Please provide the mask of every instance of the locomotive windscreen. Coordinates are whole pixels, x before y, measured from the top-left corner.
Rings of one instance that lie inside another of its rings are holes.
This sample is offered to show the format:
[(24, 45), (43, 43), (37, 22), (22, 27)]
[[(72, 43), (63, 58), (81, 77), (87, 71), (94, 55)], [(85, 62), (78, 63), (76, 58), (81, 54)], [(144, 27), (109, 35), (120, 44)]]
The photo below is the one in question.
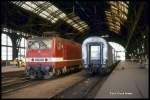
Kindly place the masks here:
[(31, 39), (33, 40), (28, 40), (28, 49), (46, 49), (51, 48), (52, 43), (50, 42), (53, 40), (47, 39)]

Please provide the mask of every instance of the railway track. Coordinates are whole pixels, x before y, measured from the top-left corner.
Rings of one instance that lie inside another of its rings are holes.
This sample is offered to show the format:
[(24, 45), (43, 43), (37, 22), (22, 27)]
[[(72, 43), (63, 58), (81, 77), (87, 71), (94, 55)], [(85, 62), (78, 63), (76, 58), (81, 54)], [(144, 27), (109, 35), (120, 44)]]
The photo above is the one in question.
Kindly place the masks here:
[(108, 76), (99, 77), (101, 76), (89, 76), (76, 83), (70, 87), (69, 87), (63, 91), (49, 98), (93, 98), (91, 97), (96, 95), (95, 94), (97, 91), (98, 90), (94, 88), (100, 88), (100, 87), (103, 83), (107, 77)]
[(17, 90), (28, 87), (28, 86), (32, 86), (43, 83), (49, 81), (56, 79), (58, 77), (54, 77), (50, 79), (46, 80), (35, 80), (31, 79), (28, 77), (24, 77), (22, 78), (16, 78), (7, 80), (3, 82), (2, 83), (2, 94), (6, 94), (11, 92), (15, 92)]
[(111, 74), (113, 70), (117, 65), (119, 63), (117, 63), (113, 65), (112, 66), (111, 70), (108, 74), (104, 75), (100, 75), (90, 76), (86, 75), (88, 76), (86, 77), (82, 80), (78, 82), (70, 87), (69, 87), (61, 92), (51, 97), (48, 98), (93, 98), (96, 94), (99, 89), (105, 81), (110, 74)]
[[(30, 78), (25, 76), (15, 77), (8, 78), (4, 77), (6, 78), (3, 77), (2, 84), (2, 92), (0, 93), (4, 94), (8, 93), (13, 92), (20, 89), (25, 88), (29, 86), (36, 85), (37, 84), (41, 84), (41, 83), (53, 80), (65, 77), (69, 76), (67, 75), (69, 74), (63, 74), (65, 75), (55, 76), (50, 79), (44, 80), (36, 80), (30, 79)], [(70, 73), (69, 75), (70, 75), (75, 73)]]
[(24, 77), (20, 78), (15, 78), (3, 81), (2, 84), (2, 94), (3, 94), (15, 91), (22, 88), (26, 87), (32, 84), (34, 82), (28, 77)]

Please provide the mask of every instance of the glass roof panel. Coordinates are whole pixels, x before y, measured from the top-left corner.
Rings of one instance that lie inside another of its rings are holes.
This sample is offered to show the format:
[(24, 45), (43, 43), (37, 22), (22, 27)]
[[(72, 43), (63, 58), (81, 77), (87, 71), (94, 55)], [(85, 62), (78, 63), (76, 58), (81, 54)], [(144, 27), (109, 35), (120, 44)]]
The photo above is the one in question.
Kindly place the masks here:
[(113, 6), (112, 4), (111, 9), (117, 10), (119, 9), (115, 7), (117, 6)]
[(62, 13), (58, 16), (61, 18), (67, 17), (66, 16), (66, 14)]
[(29, 2), (26, 2), (24, 3), (33, 8), (34, 8), (38, 7), (33, 3)]
[(50, 14), (45, 11), (42, 12), (42, 13), (47, 16), (50, 16), (48, 15)]
[(110, 26), (114, 26), (114, 24), (113, 23), (109, 23)]
[(75, 24), (72, 26), (76, 27), (79, 25)]
[(51, 5), (48, 9), (52, 12), (54, 12), (58, 10), (56, 7), (52, 5), (52, 7)]
[(74, 19), (72, 20), (79, 20), (81, 19), (77, 16), (72, 18)]
[[(42, 4), (46, 2), (43, 1), (37, 1), (38, 4)], [(36, 2), (35, 1), (35, 3), (36, 3)]]
[(23, 4), (22, 7), (27, 10), (34, 11), (32, 10), (34, 9), (29, 6), (25, 4)]
[(25, 9), (33, 12), (44, 18), (46, 18), (46, 19), (51, 21), (52, 23), (56, 23), (57, 21), (57, 20), (61, 19), (65, 21), (67, 23), (74, 27), (75, 29), (80, 30), (81, 30), (81, 26), (82, 27), (82, 31), (84, 30), (83, 27), (88, 29), (89, 28), (87, 24), (83, 21), (81, 21), (79, 17), (75, 15), (74, 16), (73, 18), (68, 18), (68, 15), (67, 15), (60, 10), (55, 6), (50, 3), (51, 2), (41, 1), (33, 1), (35, 2), (28, 1), (24, 2), (20, 1), (17, 1), (13, 2), (12, 0), (12, 3), (21, 7)]
[(70, 23), (74, 22), (70, 19), (69, 18), (66, 22)]
[(120, 26), (121, 23), (123, 26), (124, 23), (127, 19), (128, 10), (128, 6), (129, 2), (128, 3), (123, 1), (108, 1), (108, 4), (110, 4), (110, 8), (105, 11), (106, 19), (107, 19), (107, 23), (110, 29), (117, 30), (119, 31), (117, 32), (119, 32), (121, 24)]
[(39, 15), (42, 17), (47, 18), (47, 16), (41, 13)]

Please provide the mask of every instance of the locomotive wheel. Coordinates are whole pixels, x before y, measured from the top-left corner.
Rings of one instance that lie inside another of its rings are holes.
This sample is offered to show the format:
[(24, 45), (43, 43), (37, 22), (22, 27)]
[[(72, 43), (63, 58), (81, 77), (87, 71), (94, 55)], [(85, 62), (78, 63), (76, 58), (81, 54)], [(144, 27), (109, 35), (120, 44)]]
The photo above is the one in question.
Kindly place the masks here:
[(59, 77), (60, 73), (60, 69), (57, 70), (57, 74)]
[(80, 65), (76, 68), (77, 70), (77, 72), (81, 70), (81, 65)]
[(68, 69), (68, 74), (72, 73), (71, 72), (71, 69), (69, 67)]
[(70, 71), (71, 74), (73, 72), (73, 68), (71, 66)]
[(60, 73), (62, 76), (63, 72), (63, 69), (60, 69)]
[(49, 79), (53, 77), (54, 73), (53, 72), (49, 72), (49, 74), (44, 75), (44, 79)]
[(67, 72), (67, 70), (66, 65), (63, 69), (63, 74), (66, 74)]
[(31, 75), (29, 76), (31, 79), (35, 79), (36, 77), (36, 75)]
[(36, 73), (38, 78), (42, 78), (43, 76), (41, 72), (42, 71), (39, 71)]
[(56, 74), (59, 76), (61, 74), (60, 69), (57, 69)]
[(36, 79), (36, 72), (34, 72), (34, 71), (30, 69), (29, 77), (32, 79)]
[(70, 73), (69, 72), (69, 69), (67, 67), (66, 69), (66, 74)]
[(44, 79), (49, 79), (52, 78), (48, 75), (44, 75)]

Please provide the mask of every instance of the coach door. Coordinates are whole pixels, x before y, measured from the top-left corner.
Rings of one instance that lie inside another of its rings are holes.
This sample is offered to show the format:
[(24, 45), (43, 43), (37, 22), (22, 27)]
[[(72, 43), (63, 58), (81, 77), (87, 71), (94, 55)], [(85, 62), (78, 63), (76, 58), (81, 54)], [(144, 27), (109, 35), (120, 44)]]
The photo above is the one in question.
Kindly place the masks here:
[(103, 64), (103, 44), (101, 43), (91, 43), (87, 45), (88, 53), (87, 51), (88, 54), (87, 55), (88, 57), (87, 58), (88, 64), (92, 65), (90, 64), (95, 65), (99, 65)]

